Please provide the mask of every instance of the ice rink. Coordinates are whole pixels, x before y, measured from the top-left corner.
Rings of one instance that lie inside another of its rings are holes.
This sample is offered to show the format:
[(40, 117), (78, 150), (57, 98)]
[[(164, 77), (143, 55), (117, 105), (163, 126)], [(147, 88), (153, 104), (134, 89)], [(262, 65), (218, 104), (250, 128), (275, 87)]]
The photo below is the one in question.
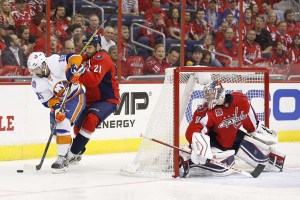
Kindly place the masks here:
[[(24, 171), (24, 173), (17, 173), (16, 170), (23, 168), (24, 164), (36, 165), (41, 160), (5, 161), (0, 162), (0, 200), (41, 200), (45, 199), (50, 200), (90, 200), (92, 199), (103, 200), (205, 200), (220, 199), (225, 200), (251, 200), (296, 200), (300, 200), (300, 143), (281, 143), (277, 145), (277, 149), (287, 154), (284, 171), (280, 173), (273, 172), (271, 173), (264, 172), (256, 179), (237, 174), (226, 177), (196, 177), (183, 179), (179, 178), (175, 179), (171, 178), (149, 178), (127, 177), (119, 174), (121, 167), (129, 163), (133, 160), (135, 153), (111, 154), (92, 156), (84, 156), (80, 164), (76, 166), (70, 166), (68, 173), (60, 174), (52, 174), (50, 167), (56, 158), (47, 158), (41, 170), (36, 172)], [(236, 168), (247, 169), (247, 166), (240, 161), (237, 161)]]

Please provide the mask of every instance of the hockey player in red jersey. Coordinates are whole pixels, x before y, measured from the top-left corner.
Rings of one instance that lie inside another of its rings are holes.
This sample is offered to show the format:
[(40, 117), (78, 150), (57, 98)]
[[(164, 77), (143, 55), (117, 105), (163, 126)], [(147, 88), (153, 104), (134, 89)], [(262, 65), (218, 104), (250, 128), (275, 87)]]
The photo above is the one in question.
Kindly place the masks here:
[[(265, 170), (270, 171), (282, 171), (285, 157), (282, 153), (276, 152), (272, 145), (277, 143), (278, 137), (276, 132), (269, 129), (260, 122), (246, 95), (239, 92), (232, 92), (225, 95), (225, 91), (222, 85), (219, 81), (214, 81), (204, 86), (203, 90), (205, 97), (205, 103), (197, 108), (194, 113), (193, 118), (186, 131), (186, 136), (191, 148), (191, 155), (182, 154), (181, 161), (182, 165), (181, 174), (184, 177), (188, 176), (191, 171), (197, 174), (217, 174), (228, 175), (232, 173), (231, 171), (210, 163), (206, 161), (212, 158), (231, 166), (235, 164), (234, 155), (254, 167), (260, 163), (266, 165)], [(247, 132), (240, 130), (242, 126)]]
[[(85, 67), (85, 72), (79, 77), (79, 81), (86, 87), (86, 107), (79, 117), (78, 121), (75, 123), (74, 130), (75, 137), (73, 143), (67, 156), (69, 160), (70, 164), (76, 164), (81, 158), (82, 153), (85, 151), (85, 146), (90, 139), (97, 126), (116, 110), (117, 106), (119, 103), (119, 87), (115, 78), (116, 74), (116, 69), (112, 60), (107, 52), (101, 49), (101, 39), (97, 34), (88, 45), (83, 56), (83, 60), (81, 66)], [(83, 40), (84, 46), (92, 36), (89, 36)], [(74, 78), (71, 73), (69, 79)]]

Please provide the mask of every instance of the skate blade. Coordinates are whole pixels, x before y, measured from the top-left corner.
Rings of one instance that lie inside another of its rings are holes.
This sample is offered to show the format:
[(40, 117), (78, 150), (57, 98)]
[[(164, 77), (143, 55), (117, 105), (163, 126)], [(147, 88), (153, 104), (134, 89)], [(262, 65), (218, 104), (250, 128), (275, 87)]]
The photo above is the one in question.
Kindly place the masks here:
[(52, 167), (52, 172), (53, 174), (57, 174), (66, 173), (68, 171), (67, 167), (63, 167), (65, 168), (57, 169), (53, 169)]

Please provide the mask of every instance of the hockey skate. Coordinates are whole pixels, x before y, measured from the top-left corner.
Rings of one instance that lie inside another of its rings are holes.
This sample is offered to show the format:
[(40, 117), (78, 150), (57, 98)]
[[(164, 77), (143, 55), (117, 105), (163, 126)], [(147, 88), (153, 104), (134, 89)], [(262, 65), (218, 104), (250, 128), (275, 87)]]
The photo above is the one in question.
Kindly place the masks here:
[(52, 167), (52, 172), (56, 174), (63, 173), (67, 172), (68, 162), (67, 163), (67, 158), (64, 156), (59, 155), (56, 161), (52, 164), (51, 169)]
[(85, 152), (86, 148), (85, 148), (80, 152), (78, 152), (80, 153), (76, 155), (69, 151), (67, 155), (68, 159), (68, 163), (71, 165), (78, 165), (82, 158), (82, 154)]

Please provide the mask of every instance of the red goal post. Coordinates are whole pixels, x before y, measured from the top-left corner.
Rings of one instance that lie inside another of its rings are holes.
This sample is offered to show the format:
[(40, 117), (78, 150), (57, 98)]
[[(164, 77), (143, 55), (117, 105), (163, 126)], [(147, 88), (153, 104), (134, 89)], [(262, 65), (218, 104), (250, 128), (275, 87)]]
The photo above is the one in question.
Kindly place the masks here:
[[(144, 136), (148, 138), (157, 139), (165, 143), (178, 147), (186, 143), (184, 135), (187, 127), (197, 106), (203, 103), (204, 95), (202, 90), (204, 85), (213, 80), (220, 80), (225, 89), (225, 92), (238, 91), (245, 93), (248, 97), (258, 116), (268, 127), (269, 123), (269, 74), (267, 69), (257, 68), (211, 68), (198, 66), (200, 67), (189, 67), (167, 68), (164, 83), (162, 87), (161, 92), (150, 118)], [(137, 176), (161, 176), (165, 175), (175, 177), (179, 177), (179, 151), (143, 138), (142, 143), (136, 156), (133, 162), (127, 166), (121, 169), (121, 174)]]

